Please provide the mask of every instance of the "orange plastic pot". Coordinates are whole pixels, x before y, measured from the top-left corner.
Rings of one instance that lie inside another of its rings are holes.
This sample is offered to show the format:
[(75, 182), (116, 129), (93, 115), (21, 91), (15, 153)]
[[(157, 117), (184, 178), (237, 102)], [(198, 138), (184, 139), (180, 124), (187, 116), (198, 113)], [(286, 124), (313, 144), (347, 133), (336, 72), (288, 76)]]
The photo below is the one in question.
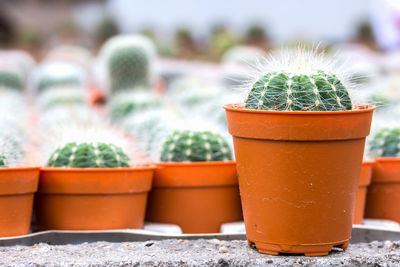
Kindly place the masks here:
[(0, 168), (0, 237), (16, 236), (28, 234), (30, 230), (34, 193), (37, 191), (39, 174), (39, 167), (29, 167), (21, 168)]
[(145, 211), (148, 192), (151, 188), (154, 167), (146, 167), (144, 168), (121, 168), (99, 169), (64, 169), (52, 168), (42, 169), (40, 173), (39, 188), (35, 203), (36, 218), (39, 228), (45, 230), (99, 230), (116, 229), (143, 228)]
[(175, 224), (179, 225), (184, 233), (213, 233), (220, 232), (220, 226), (224, 223), (238, 221), (242, 221), (242, 214), (235, 162), (194, 162), (192, 163), (157, 163), (158, 167), (155, 171), (153, 186), (152, 190), (149, 195), (146, 221)]
[(360, 106), (358, 110), (327, 112), (260, 111), (242, 109), (240, 105), (225, 105), (229, 131), (233, 136), (243, 211), (248, 242), (255, 245), (259, 252), (275, 255), (282, 253), (303, 253), (307, 256), (327, 255), (334, 246), (346, 249), (350, 239), (358, 184), (360, 175), (365, 139), (369, 132), (374, 106)]
[(396, 221), (400, 223), (400, 158), (376, 158), (373, 166), (372, 181), (367, 193), (366, 216), (368, 218), (387, 219)]
[(371, 181), (373, 161), (363, 161), (362, 165), (359, 183), (356, 202), (355, 212), (354, 217), (353, 224), (362, 224), (363, 222), (365, 207), (367, 193), (367, 189)]

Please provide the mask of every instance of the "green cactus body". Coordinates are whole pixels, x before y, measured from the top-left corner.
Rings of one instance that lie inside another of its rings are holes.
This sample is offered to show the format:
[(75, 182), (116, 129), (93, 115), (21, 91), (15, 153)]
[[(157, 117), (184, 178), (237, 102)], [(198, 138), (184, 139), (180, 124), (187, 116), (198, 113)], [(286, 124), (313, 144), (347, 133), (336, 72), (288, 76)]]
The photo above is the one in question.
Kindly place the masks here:
[(112, 144), (98, 143), (82, 143), (78, 144), (73, 142), (67, 144), (63, 147), (58, 149), (51, 155), (47, 165), (49, 167), (59, 167), (82, 168), (108, 168), (129, 167), (129, 157), (123, 152), (121, 148)]
[(378, 133), (374, 135), (372, 139), (369, 143), (369, 147), (371, 156), (378, 157), (400, 157), (400, 128), (396, 128), (390, 129), (386, 128), (379, 131)]
[(315, 74), (311, 75), (297, 75), (285, 72), (274, 72), (268, 73), (255, 82), (245, 102), (245, 108), (255, 110), (301, 111), (339, 111), (352, 109), (352, 102), (346, 88), (338, 78), (333, 74), (319, 71)]
[(142, 92), (136, 91), (138, 92), (134, 92), (122, 93), (118, 94), (112, 99), (111, 104), (111, 116), (113, 120), (117, 120), (139, 111), (142, 111), (153, 108), (160, 108), (163, 104), (160, 98), (156, 95), (151, 93), (146, 92)]
[(141, 87), (145, 87), (149, 86), (150, 82), (150, 76), (149, 72), (150, 64), (148, 55), (145, 49), (137, 46), (128, 46), (119, 48), (112, 52), (108, 61), (109, 67), (109, 72), (111, 84), (111, 90), (114, 91), (130, 89)]
[(76, 77), (66, 77), (62, 78), (45, 78), (39, 81), (39, 82), (37, 86), (37, 90), (38, 92), (42, 92), (50, 88), (55, 87), (73, 87), (71, 88), (83, 86), (82, 85), (80, 79)]
[(2, 154), (0, 154), (0, 168), (3, 168), (8, 167), (8, 163), (6, 157)]
[(166, 162), (187, 162), (210, 161), (227, 161), (232, 159), (232, 152), (226, 140), (222, 136), (207, 131), (201, 132), (196, 132), (185, 130), (187, 131), (174, 131), (171, 135), (167, 137), (163, 145), (161, 155), (161, 161)]
[(22, 90), (23, 88), (23, 82), (19, 76), (15, 73), (6, 71), (0, 71), (0, 87), (5, 87), (3, 88), (11, 89)]

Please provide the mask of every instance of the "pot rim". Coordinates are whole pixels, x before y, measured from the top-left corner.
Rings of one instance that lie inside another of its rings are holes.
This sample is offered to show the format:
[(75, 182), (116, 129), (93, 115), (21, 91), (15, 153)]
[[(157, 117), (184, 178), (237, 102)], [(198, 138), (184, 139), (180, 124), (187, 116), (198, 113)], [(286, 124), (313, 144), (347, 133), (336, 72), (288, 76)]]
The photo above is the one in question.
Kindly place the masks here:
[(159, 162), (155, 163), (157, 167), (166, 167), (170, 166), (171, 167), (189, 167), (194, 166), (192, 167), (205, 166), (219, 166), (232, 165), (236, 165), (236, 161), (230, 160), (232, 161), (211, 161), (191, 162)]
[(362, 164), (369, 165), (373, 165), (375, 163), (375, 159), (366, 159), (368, 160), (364, 160), (363, 159)]
[(16, 167), (12, 167), (0, 168), (0, 172), (18, 171), (28, 171), (39, 170), (42, 168), (39, 166), (34, 166), (22, 167), (14, 166)]
[(149, 165), (151, 166), (141, 167), (132, 167), (112, 168), (75, 168), (55, 167), (52, 168), (48, 167), (44, 167), (40, 168), (41, 173), (42, 172), (117, 172), (138, 171), (147, 171), (156, 169), (156, 165)]
[(371, 104), (356, 103), (358, 109), (349, 110), (341, 111), (287, 111), (265, 110), (252, 110), (243, 108), (243, 103), (234, 103), (230, 104), (222, 105), (225, 110), (240, 112), (253, 113), (264, 114), (287, 115), (327, 115), (332, 114), (336, 115), (341, 114), (345, 115), (348, 114), (353, 114), (370, 112), (376, 109), (376, 106)]
[(374, 159), (376, 163), (377, 162), (400, 162), (400, 157), (378, 157)]

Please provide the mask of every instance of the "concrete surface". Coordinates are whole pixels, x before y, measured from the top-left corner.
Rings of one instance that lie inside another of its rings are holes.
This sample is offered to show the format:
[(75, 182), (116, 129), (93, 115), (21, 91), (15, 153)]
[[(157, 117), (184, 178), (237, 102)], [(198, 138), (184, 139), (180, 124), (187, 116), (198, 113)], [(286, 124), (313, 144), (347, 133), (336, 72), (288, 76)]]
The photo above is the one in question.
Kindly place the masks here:
[(200, 239), (198, 240), (171, 240), (115, 243), (105, 242), (85, 243), (77, 245), (64, 245), (54, 246), (42, 243), (32, 246), (20, 246), (0, 247), (0, 266), (7, 266), (368, 266), (374, 267), (385, 266), (400, 266), (400, 241), (391, 241), (351, 244), (345, 253), (339, 249), (324, 257), (284, 256), (272, 256), (260, 254), (254, 249), (248, 247), (246, 241), (222, 241), (214, 239), (208, 240)]

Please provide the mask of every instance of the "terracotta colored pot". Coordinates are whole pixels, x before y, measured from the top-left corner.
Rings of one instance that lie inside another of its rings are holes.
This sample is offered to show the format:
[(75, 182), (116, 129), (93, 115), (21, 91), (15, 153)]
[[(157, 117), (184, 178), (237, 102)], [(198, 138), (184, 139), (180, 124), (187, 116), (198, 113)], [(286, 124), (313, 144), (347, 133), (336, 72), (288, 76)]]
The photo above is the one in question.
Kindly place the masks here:
[(99, 169), (73, 169), (49, 168), (41, 170), (39, 188), (35, 203), (36, 218), (40, 229), (63, 230), (101, 230), (112, 229), (143, 228), (144, 217), (148, 192), (151, 188), (154, 166), (144, 168), (121, 168)]
[(346, 249), (350, 240), (354, 210), (366, 136), (369, 134), (372, 115), (375, 106), (360, 106), (358, 110), (347, 111), (325, 112), (259, 111), (242, 109), (239, 105), (226, 105), (226, 110), (229, 132), (233, 135), (235, 152), (239, 177), (239, 183), (248, 242), (255, 245), (259, 252), (275, 255), (279, 253), (303, 253), (307, 256), (327, 255), (334, 245)]
[(34, 193), (37, 191), (39, 175), (39, 167), (27, 167), (23, 168), (0, 168), (0, 237), (15, 236), (28, 234), (30, 230)]
[(363, 222), (365, 207), (367, 192), (367, 188), (371, 182), (372, 172), (373, 161), (364, 161), (362, 164), (361, 172), (358, 189), (357, 196), (355, 211), (354, 217), (353, 224), (363, 224)]
[(194, 162), (192, 163), (157, 163), (158, 167), (155, 171), (153, 188), (149, 195), (147, 214), (146, 221), (176, 224), (179, 225), (184, 233), (213, 233), (220, 232), (220, 226), (224, 223), (238, 221), (242, 221), (242, 214), (235, 162)]
[(377, 158), (373, 165), (372, 182), (368, 189), (366, 209), (366, 218), (372, 218), (393, 220), (400, 223), (400, 158)]

